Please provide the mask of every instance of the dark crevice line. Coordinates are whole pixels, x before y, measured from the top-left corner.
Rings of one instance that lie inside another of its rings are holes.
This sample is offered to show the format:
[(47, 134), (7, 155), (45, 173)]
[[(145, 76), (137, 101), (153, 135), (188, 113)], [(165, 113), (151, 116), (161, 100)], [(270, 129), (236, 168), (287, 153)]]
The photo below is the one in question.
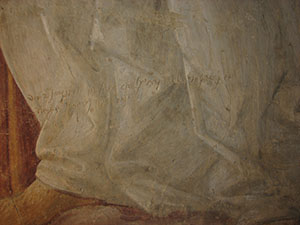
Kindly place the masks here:
[(273, 101), (276, 95), (280, 89), (285, 78), (288, 73), (287, 71), (284, 71), (281, 77), (280, 78), (280, 79), (277, 86), (276, 86), (272, 95), (272, 101)]
[(23, 219), (17, 206), (12, 196), (11, 199), (11, 200), (16, 211), (18, 217), (21, 224), (22, 225), (23, 225)]

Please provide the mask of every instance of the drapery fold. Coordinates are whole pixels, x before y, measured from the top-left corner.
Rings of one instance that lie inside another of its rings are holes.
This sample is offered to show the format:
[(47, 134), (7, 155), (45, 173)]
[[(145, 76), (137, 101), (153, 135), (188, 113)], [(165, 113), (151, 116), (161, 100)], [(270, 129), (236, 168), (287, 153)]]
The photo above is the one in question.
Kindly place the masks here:
[[(298, 55), (296, 53), (297, 40), (292, 38), (289, 29), (294, 29), (296, 22), (284, 17), (292, 8), (280, 8), (280, 1), (207, 1), (181, 1), (177, 0), (161, 1), (148, 0), (143, 2), (129, 0), (99, 1), (23, 1), (16, 6), (16, 1), (7, 2), (1, 16), (1, 44), (14, 76), (29, 104), (42, 126), (36, 151), (41, 160), (37, 172), (37, 177), (50, 186), (87, 197), (94, 197), (114, 203), (141, 207), (153, 214), (164, 215), (176, 210), (211, 210), (215, 208), (226, 211), (228, 204), (233, 207), (229, 213), (240, 214), (238, 207), (249, 203), (249, 208), (266, 201), (266, 196), (274, 195), (274, 175), (264, 167), (264, 162), (261, 158), (264, 153), (271, 139), (282, 140), (272, 132), (278, 125), (276, 120), (272, 120), (274, 99), (280, 99), (280, 89), (289, 89), (291, 81), (300, 83), (296, 73)], [(294, 171), (299, 154), (297, 148), (287, 146), (286, 153), (295, 155), (290, 168)], [(297, 187), (296, 174), (289, 171), (290, 180), (287, 186)], [(294, 108), (300, 93), (291, 88), (293, 99)], [(296, 138), (289, 128), (284, 134), (295, 142)], [(291, 123), (298, 124), (295, 117), (286, 119)]]

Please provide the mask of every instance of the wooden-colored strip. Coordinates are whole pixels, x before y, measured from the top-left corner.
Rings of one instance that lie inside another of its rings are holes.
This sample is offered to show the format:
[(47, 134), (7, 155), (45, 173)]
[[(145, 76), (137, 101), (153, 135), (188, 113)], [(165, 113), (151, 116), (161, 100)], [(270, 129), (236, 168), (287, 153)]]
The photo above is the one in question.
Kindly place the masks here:
[(15, 82), (9, 71), (8, 73), (8, 122), (9, 144), (9, 156), (10, 174), (11, 178), (10, 181), (13, 194), (17, 194), (23, 191), (34, 181), (35, 177), (35, 173), (38, 160), (35, 154), (35, 147), (40, 128), (38, 122), (25, 100), (21, 92)]
[(26, 102), (9, 71), (0, 48), (0, 198), (6, 197), (12, 194), (16, 194), (23, 191), (34, 181), (36, 168), (38, 160), (35, 154), (35, 147), (40, 128), (38, 122)]
[(17, 110), (17, 106), (16, 89), (14, 81), (11, 74), (9, 72), (8, 74), (8, 110), (9, 114), (8, 119), (9, 129), (8, 127), (9, 135), (9, 162), (10, 166), (11, 184), (12, 189), (14, 193), (17, 193), (22, 191), (22, 187), (20, 187), (19, 182), (20, 177), (22, 176), (22, 172), (20, 168), (21, 162), (22, 162), (19, 142), (18, 139), (18, 125)]
[(7, 96), (8, 98), (7, 81), (8, 71), (5, 62), (5, 61), (0, 48), (0, 198), (2, 198), (10, 195), (11, 192), (10, 181), (9, 158), (8, 143), (9, 132), (8, 134), (8, 111), (7, 107), (8, 101)]

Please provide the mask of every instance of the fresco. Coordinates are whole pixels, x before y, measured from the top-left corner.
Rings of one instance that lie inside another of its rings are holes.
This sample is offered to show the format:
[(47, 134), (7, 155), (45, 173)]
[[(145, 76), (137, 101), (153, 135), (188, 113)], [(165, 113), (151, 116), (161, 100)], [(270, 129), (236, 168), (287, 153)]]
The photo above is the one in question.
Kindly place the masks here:
[(292, 225), (300, 223), (300, 78), (299, 74), (300, 62), (300, 3), (296, 0), (268, 0), (264, 1), (212, 0), (81, 0), (23, 0), (0, 0), (0, 45), (3, 52), (1, 56), (0, 98), (1, 176), (0, 224), (41, 225), (45, 224), (64, 225), (92, 224), (97, 225), (116, 224), (206, 224), (253, 224)]

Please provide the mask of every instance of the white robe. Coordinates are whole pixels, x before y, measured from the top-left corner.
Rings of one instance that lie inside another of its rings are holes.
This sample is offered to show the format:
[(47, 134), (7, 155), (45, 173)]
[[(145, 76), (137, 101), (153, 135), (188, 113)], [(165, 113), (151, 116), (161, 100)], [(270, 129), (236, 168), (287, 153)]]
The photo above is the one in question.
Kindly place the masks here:
[[(147, 0), (97, 0), (93, 1), (65, 0), (40, 1), (31, 0), (12, 0), (2, 4), (0, 41), (7, 61), (17, 83), (41, 125), (41, 131), (36, 148), (36, 152), (41, 161), (37, 169), (37, 178), (54, 188), (88, 197), (94, 197), (113, 203), (140, 207), (153, 214), (164, 215), (176, 210), (219, 210), (238, 217), (242, 212), (266, 207), (264, 202), (276, 201), (285, 194), (296, 200), (299, 184), (299, 134), (295, 130), (299, 125), (299, 75), (299, 23), (294, 18), (299, 18), (297, 1), (264, 1), (171, 0), (167, 1)], [(291, 212), (278, 208), (274, 202), (274, 206), (283, 216)], [(298, 200), (293, 203), (287, 203), (287, 208), (299, 204)]]

